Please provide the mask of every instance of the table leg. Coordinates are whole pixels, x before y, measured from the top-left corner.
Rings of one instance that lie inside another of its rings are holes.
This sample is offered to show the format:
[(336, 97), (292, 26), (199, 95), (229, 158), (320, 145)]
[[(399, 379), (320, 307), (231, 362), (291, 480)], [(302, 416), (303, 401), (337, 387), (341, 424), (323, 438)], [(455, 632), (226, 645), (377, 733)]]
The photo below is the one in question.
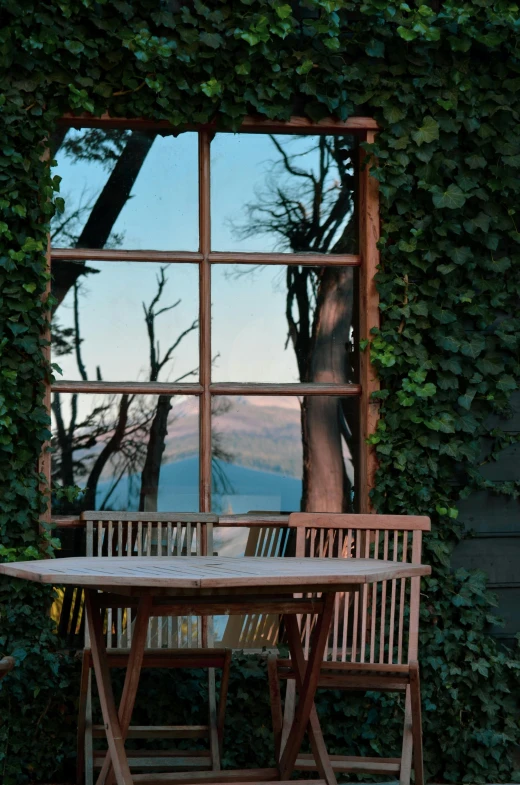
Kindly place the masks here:
[[(311, 747), (320, 777), (326, 781), (328, 785), (337, 785), (337, 781), (328, 755), (315, 705), (313, 703), (309, 719), (309, 726), (308, 730)], [(301, 695), (306, 669), (306, 665), (300, 637), (300, 631), (296, 617), (290, 616), (285, 619), (287, 636), (294, 670), (297, 690)]]
[(96, 590), (85, 590), (85, 605), (91, 639), (91, 649), (99, 696), (110, 754), (117, 785), (132, 785), (132, 778), (124, 747), (124, 740), (115, 704), (106, 653), (101, 612)]
[[(314, 698), (329, 632), (334, 607), (335, 593), (331, 592), (325, 596), (323, 611), (319, 614), (317, 624), (314, 632), (310, 654), (301, 687), (299, 700), (287, 742), (280, 761), (280, 780), (286, 780), (290, 779), (312, 711), (314, 704)], [(303, 654), (303, 650), (299, 634), (289, 637), (291, 656), (296, 666)], [(284, 619), (287, 629), (287, 622), (292, 630), (290, 618), (287, 614)]]
[[(125, 675), (125, 679), (118, 714), (123, 742), (126, 738), (134, 707), (146, 642), (152, 602), (151, 596), (144, 596), (140, 598), (135, 619), (131, 646)], [(101, 770), (95, 785), (113, 785), (115, 778), (115, 773), (112, 764), (110, 750), (108, 750)]]

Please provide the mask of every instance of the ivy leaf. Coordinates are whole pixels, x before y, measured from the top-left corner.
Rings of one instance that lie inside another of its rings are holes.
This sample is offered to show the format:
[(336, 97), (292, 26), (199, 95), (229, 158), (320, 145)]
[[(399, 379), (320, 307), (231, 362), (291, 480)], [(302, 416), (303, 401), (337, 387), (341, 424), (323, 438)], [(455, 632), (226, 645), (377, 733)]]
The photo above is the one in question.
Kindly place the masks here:
[(465, 157), (465, 161), (471, 170), (472, 169), (484, 168), (488, 165), (486, 160), (482, 155), (474, 154), (469, 156)]
[(485, 348), (486, 344), (485, 339), (481, 334), (475, 334), (468, 340), (461, 342), (461, 353), (466, 356), (476, 359), (482, 352)]
[(423, 121), (423, 125), (416, 131), (412, 135), (413, 140), (420, 146), (425, 143), (429, 143), (439, 139), (439, 125), (432, 116), (426, 116)]
[(209, 97), (216, 97), (222, 94), (222, 84), (218, 80), (213, 77), (209, 80), (201, 85), (201, 89), (203, 93)]
[(221, 36), (215, 33), (209, 33), (205, 31), (200, 34), (199, 39), (200, 41), (210, 47), (210, 48), (217, 49), (223, 44), (223, 40)]
[(429, 420), (425, 421), (425, 425), (432, 430), (445, 433), (455, 433), (454, 416), (447, 412), (442, 412), (441, 414), (435, 415)]
[(371, 57), (379, 58), (384, 57), (385, 50), (385, 46), (383, 42), (378, 40), (372, 39), (368, 45), (365, 49), (366, 54)]
[(296, 70), (300, 75), (304, 75), (308, 73), (312, 70), (314, 64), (312, 60), (308, 59), (305, 59), (302, 63)]
[(77, 55), (83, 52), (85, 48), (83, 42), (76, 40), (65, 40), (64, 44), (67, 50), (73, 54)]
[(406, 41), (412, 41), (417, 37), (417, 33), (408, 28), (401, 26), (397, 27), (397, 32), (400, 37)]
[(458, 397), (458, 402), (461, 407), (467, 410), (470, 410), (473, 401), (476, 393), (476, 391), (474, 388), (470, 388), (462, 395)]
[(508, 392), (516, 390), (518, 387), (517, 383), (513, 376), (507, 374), (502, 376), (501, 376), (497, 383), (497, 389), (502, 390), (500, 391)]
[(276, 5), (275, 10), (277, 14), (281, 19), (285, 19), (291, 16), (292, 12), (291, 5), (285, 4), (280, 6)]
[(436, 208), (440, 208), (459, 209), (466, 203), (466, 196), (462, 190), (456, 185), (450, 184), (444, 192), (433, 194), (433, 203)]
[(442, 324), (448, 324), (454, 322), (457, 318), (456, 314), (449, 310), (436, 305), (435, 305), (430, 308), (432, 316), (436, 319)]

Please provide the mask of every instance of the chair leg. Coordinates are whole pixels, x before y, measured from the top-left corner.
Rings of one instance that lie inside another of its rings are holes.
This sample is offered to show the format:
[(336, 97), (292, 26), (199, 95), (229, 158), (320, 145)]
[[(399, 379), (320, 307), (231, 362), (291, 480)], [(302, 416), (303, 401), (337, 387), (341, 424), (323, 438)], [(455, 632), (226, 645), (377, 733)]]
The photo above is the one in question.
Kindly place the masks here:
[(89, 654), (86, 650), (83, 652), (78, 709), (77, 751), (76, 766), (76, 785), (83, 785), (85, 768), (85, 740), (87, 703), (89, 688), (89, 676), (90, 672), (89, 661)]
[(419, 667), (417, 662), (410, 662), (410, 692), (412, 716), (413, 758), (413, 762), (415, 777), (415, 785), (424, 785), (423, 749), (422, 748), (422, 728), (421, 705)]
[(276, 763), (279, 763), (281, 755), (281, 747), (283, 720), (281, 703), (280, 684), (278, 677), (277, 666), (277, 655), (273, 653), (269, 653), (267, 661), (268, 678), (273, 731)]
[(208, 701), (210, 745), (210, 750), (212, 767), (212, 771), (220, 771), (220, 750), (217, 719), (216, 692), (215, 677), (215, 668), (208, 668)]
[(400, 770), (399, 785), (410, 785), (413, 743), (412, 726), (411, 692), (409, 684), (406, 689), (405, 698), (405, 706), (401, 763)]
[(226, 651), (224, 666), (222, 669), (221, 683), (219, 697), (217, 724), (220, 753), (222, 757), (223, 747), (223, 741), (227, 700), (232, 654), (231, 648)]
[(92, 668), (89, 668), (88, 679), (88, 689), (86, 702), (84, 743), (85, 745), (85, 777), (84, 781), (85, 785), (94, 785), (94, 768), (93, 745), (93, 725), (92, 702)]
[(280, 755), (282, 754), (286, 745), (289, 734), (295, 714), (296, 702), (296, 685), (295, 680), (291, 679), (287, 681), (284, 705), (283, 722), (280, 746)]

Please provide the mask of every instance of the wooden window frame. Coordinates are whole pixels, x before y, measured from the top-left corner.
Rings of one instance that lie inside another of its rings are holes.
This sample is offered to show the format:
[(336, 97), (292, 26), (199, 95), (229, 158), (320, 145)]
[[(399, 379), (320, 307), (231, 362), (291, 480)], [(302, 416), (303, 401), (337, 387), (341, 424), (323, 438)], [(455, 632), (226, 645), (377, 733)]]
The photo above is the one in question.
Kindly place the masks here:
[[(199, 252), (151, 251), (111, 249), (52, 248), (48, 240), (47, 263), (49, 273), (53, 260), (87, 261), (127, 261), (199, 264), (199, 383), (59, 381), (46, 385), (45, 406), (50, 411), (51, 392), (174, 394), (199, 396), (199, 512), (211, 512), (211, 400), (213, 395), (332, 396), (355, 396), (360, 398), (360, 435), (361, 453), (359, 465), (360, 513), (371, 512), (369, 493), (373, 485), (377, 465), (373, 446), (367, 444), (367, 439), (375, 431), (379, 409), (371, 399), (371, 394), (380, 387), (368, 351), (360, 352), (360, 384), (310, 383), (211, 383), (211, 267), (216, 264), (336, 266), (359, 267), (359, 337), (361, 341), (369, 339), (372, 328), (379, 326), (379, 300), (374, 279), (379, 261), (379, 196), (377, 180), (370, 176), (370, 166), (365, 164), (366, 151), (360, 146), (359, 187), (359, 254), (313, 254), (216, 252), (211, 250), (210, 143), (218, 128), (213, 124), (182, 127), (182, 131), (198, 132)], [(379, 125), (372, 118), (354, 117), (344, 121), (325, 119), (315, 123), (298, 116), (286, 121), (266, 120), (247, 117), (237, 133), (324, 135), (353, 134), (362, 142), (373, 143)], [(86, 114), (81, 116), (65, 115), (58, 120), (58, 126), (77, 129), (86, 128), (153, 131), (170, 131), (174, 128), (166, 122), (155, 122), (142, 118), (116, 118), (105, 115), (97, 118)], [(43, 449), (39, 467), (50, 489), (51, 457), (48, 442)], [(45, 520), (51, 521), (50, 496)], [(50, 344), (45, 351), (50, 360)]]

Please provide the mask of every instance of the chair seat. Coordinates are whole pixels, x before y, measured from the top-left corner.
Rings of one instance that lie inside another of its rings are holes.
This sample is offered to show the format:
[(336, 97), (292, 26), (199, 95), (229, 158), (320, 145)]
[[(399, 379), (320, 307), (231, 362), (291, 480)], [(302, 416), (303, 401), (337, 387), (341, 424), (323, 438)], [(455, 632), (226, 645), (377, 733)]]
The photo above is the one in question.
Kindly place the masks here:
[[(369, 690), (391, 692), (405, 691), (410, 682), (410, 669), (408, 665), (390, 665), (370, 663), (324, 662), (321, 667), (318, 683), (318, 687), (333, 689), (358, 690), (365, 691)], [(281, 680), (295, 679), (295, 672), (290, 659), (285, 658), (277, 660), (278, 676)]]

